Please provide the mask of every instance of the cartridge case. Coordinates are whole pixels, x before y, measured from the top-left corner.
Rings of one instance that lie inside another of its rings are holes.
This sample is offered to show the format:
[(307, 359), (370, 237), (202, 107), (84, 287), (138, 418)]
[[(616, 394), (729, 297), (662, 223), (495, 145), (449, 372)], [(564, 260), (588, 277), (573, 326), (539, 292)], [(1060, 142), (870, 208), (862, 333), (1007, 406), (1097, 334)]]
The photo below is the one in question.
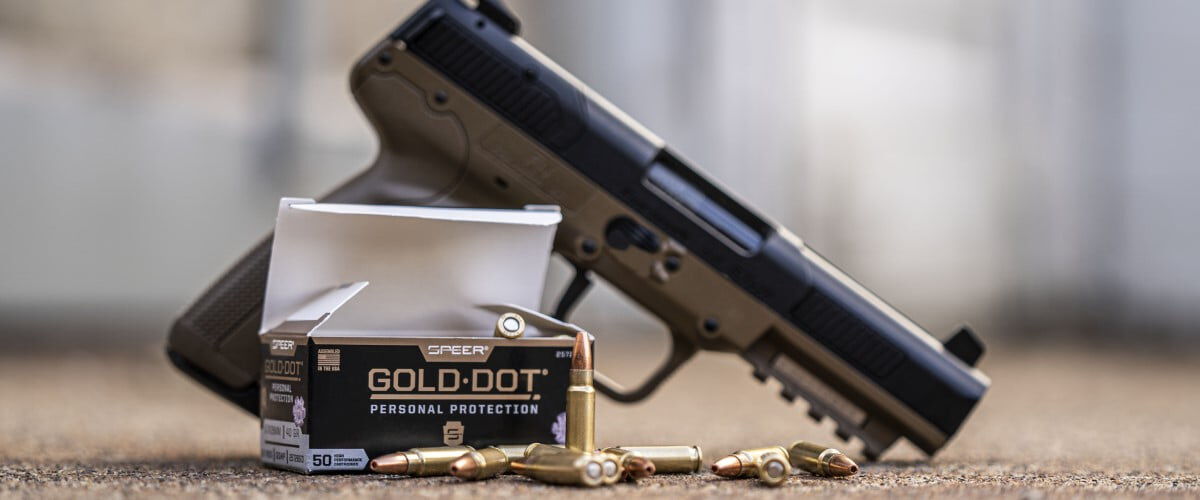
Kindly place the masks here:
[(443, 447), (414, 448), (408, 451), (410, 461), (408, 475), (417, 476), (448, 475), (450, 463), (468, 452), (474, 451), (474, 447), (466, 446), (449, 446)]
[(502, 451), (510, 462), (514, 460), (523, 458), (527, 455), (527, 450), (539, 443), (535, 443), (531, 444), (519, 444), (499, 445), (493, 446)]
[(564, 453), (579, 450), (570, 450), (562, 446), (539, 443), (530, 443), (524, 450), (524, 457), (529, 457), (534, 455), (543, 454)]
[(443, 447), (414, 448), (408, 451), (409, 465), (408, 475), (415, 476), (426, 476), (445, 475), (449, 474), (449, 464), (467, 452), (474, 451), (474, 447), (466, 446), (451, 446)]
[(783, 485), (787, 480), (791, 473), (791, 467), (786, 454), (772, 453), (768, 453), (759, 457), (757, 465), (758, 473), (758, 477), (761, 483), (767, 486), (776, 487)]
[(769, 486), (779, 486), (785, 483), (791, 472), (787, 450), (779, 446), (771, 446), (738, 451), (717, 460), (712, 464), (712, 471), (719, 476), (732, 478), (745, 477), (758, 477), (763, 484)]
[(505, 451), (496, 447), (489, 447), (468, 452), (451, 462), (449, 469), (450, 474), (465, 480), (478, 480), (491, 478), (509, 471), (509, 458)]
[(759, 475), (761, 465), (765, 456), (779, 456), (786, 462), (788, 455), (787, 450), (779, 445), (738, 451), (719, 459), (713, 463), (712, 470), (715, 474), (725, 477), (754, 477)]
[(603, 479), (604, 484), (609, 485), (615, 484), (623, 479), (624, 475), (624, 470), (621, 464), (619, 456), (609, 453), (593, 452), (601, 462)]
[(532, 443), (526, 449), (525, 456), (529, 457), (542, 455), (559, 454), (569, 454), (584, 453), (590, 455), (596, 455), (602, 466), (602, 474), (605, 484), (614, 484), (623, 479), (623, 471), (620, 456), (614, 454), (590, 452), (582, 452), (566, 448), (562, 446), (537, 443)]
[(469, 446), (442, 447), (414, 448), (405, 452), (394, 453), (378, 457), (370, 462), (371, 471), (382, 473), (405, 474), (412, 476), (424, 476), (447, 475), (452, 461), (475, 449)]
[(638, 453), (632, 451), (619, 448), (608, 448), (601, 451), (616, 458), (621, 470), (620, 481), (630, 480), (635, 481), (648, 477), (656, 472), (656, 467), (654, 463)]
[(703, 466), (703, 455), (700, 446), (620, 446), (615, 448), (630, 451), (637, 453), (654, 463), (656, 474), (682, 474), (699, 472)]
[(837, 449), (801, 440), (793, 443), (789, 446), (788, 452), (789, 460), (792, 466), (818, 476), (829, 477), (847, 477), (858, 473), (859, 467), (848, 457)]
[(521, 315), (512, 312), (508, 312), (499, 316), (494, 328), (494, 336), (509, 339), (514, 339), (522, 337), (525, 331), (526, 323), (524, 319)]
[(565, 450), (561, 452), (535, 453), (529, 456), (511, 463), (510, 467), (513, 472), (545, 483), (591, 487), (595, 487), (607, 484), (604, 472), (604, 455), (596, 453), (587, 453), (570, 450)]
[(778, 454), (786, 459), (788, 455), (788, 450), (781, 446), (766, 446), (768, 447), (755, 448), (744, 450), (742, 452), (759, 459), (765, 455), (772, 454)]
[(572, 364), (568, 376), (568, 384), (566, 398), (566, 424), (567, 430), (565, 442), (566, 448), (583, 452), (592, 452), (596, 451), (595, 440), (595, 391), (593, 385), (594, 376), (591, 343), (587, 332), (578, 332), (572, 355)]

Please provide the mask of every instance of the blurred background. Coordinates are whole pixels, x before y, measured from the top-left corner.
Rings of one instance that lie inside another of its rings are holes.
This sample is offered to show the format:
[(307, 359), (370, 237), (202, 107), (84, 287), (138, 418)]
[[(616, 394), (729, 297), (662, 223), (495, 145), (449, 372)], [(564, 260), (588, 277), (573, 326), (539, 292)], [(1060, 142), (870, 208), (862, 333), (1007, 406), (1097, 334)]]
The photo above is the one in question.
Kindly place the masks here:
[[(991, 342), (1006, 345), (1051, 340), (1167, 347), (1200, 342), (1200, 196), (1200, 114), (1199, 3), (1186, 1), (1036, 0), (791, 1), (787, 2), (513, 0), (527, 39), (761, 211), (784, 225), (934, 333), (945, 336), (960, 321), (970, 321)], [(9, 351), (162, 344), (172, 317), (271, 228), (279, 196), (319, 196), (373, 160), (377, 141), (349, 93), (346, 75), (354, 61), (418, 5), (410, 1), (224, 0), (0, 1), (0, 319), (0, 339)], [(612, 314), (630, 305), (603, 288), (579, 311), (578, 322), (612, 335), (647, 329), (645, 315)], [(556, 294), (568, 278), (560, 262), (546, 288)]]

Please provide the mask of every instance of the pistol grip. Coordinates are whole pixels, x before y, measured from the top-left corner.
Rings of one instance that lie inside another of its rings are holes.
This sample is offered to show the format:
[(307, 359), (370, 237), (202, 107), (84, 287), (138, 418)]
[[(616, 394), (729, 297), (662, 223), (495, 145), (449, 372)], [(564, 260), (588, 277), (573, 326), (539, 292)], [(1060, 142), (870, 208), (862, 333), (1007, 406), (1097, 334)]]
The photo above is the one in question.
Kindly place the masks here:
[(626, 390), (618, 383), (598, 371), (594, 374), (596, 390), (613, 400), (624, 403), (630, 403), (640, 401), (649, 396), (681, 366), (692, 358), (698, 350), (696, 346), (678, 334), (672, 332), (672, 340), (671, 351), (663, 363), (644, 381), (637, 387), (631, 390)]

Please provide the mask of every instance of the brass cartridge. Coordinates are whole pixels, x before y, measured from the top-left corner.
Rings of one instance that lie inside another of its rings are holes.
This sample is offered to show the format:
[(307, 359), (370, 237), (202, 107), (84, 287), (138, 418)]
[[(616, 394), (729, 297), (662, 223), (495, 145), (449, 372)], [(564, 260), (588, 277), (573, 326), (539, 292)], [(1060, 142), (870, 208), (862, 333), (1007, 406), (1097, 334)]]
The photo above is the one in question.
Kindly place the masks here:
[(564, 449), (563, 452), (552, 452), (534, 453), (522, 459), (511, 462), (510, 467), (513, 472), (545, 483), (593, 487), (607, 484), (604, 473), (604, 454), (587, 453)]
[(703, 466), (703, 455), (700, 446), (619, 446), (617, 449), (635, 452), (649, 460), (654, 464), (657, 474), (667, 474), (692, 473), (699, 472)]
[(743, 477), (757, 477), (765, 484), (771, 486), (778, 486), (784, 483), (791, 472), (787, 450), (779, 446), (771, 446), (738, 451), (717, 460), (712, 464), (712, 471), (719, 476), (732, 478)]
[(449, 474), (450, 463), (464, 454), (475, 450), (469, 446), (414, 448), (404, 452), (394, 453), (375, 458), (369, 464), (371, 470), (378, 473), (403, 474), (414, 476), (429, 476)]
[(593, 385), (593, 357), (589, 335), (582, 331), (576, 333), (575, 342), (572, 354), (572, 362), (569, 374), (569, 385), (567, 389), (566, 414), (566, 448), (582, 452), (595, 452), (595, 391)]
[(777, 487), (783, 485), (787, 480), (791, 473), (791, 467), (786, 454), (768, 453), (760, 457), (757, 466), (759, 479), (762, 484), (773, 487)]
[(538, 443), (531, 444), (519, 444), (499, 445), (493, 446), (503, 452), (504, 452), (507, 458), (510, 462), (514, 460), (523, 458), (526, 456), (528, 448), (529, 449)]
[(797, 468), (818, 476), (827, 477), (847, 477), (857, 474), (859, 470), (858, 465), (843, 453), (836, 449), (801, 440), (795, 442), (789, 447), (788, 454), (791, 465)]
[(563, 453), (577, 450), (569, 450), (563, 446), (540, 443), (533, 443), (528, 445), (524, 450), (524, 456), (528, 457), (540, 454)]
[(597, 455), (602, 465), (602, 472), (604, 479), (604, 484), (611, 485), (621, 481), (624, 475), (624, 471), (620, 462), (620, 458), (615, 454), (595, 452), (592, 454)]
[(507, 312), (498, 317), (497, 321), (494, 328), (494, 336), (509, 339), (514, 339), (522, 337), (526, 328), (526, 323), (523, 317), (517, 313)]
[(651, 476), (656, 472), (656, 466), (653, 462), (642, 455), (636, 452), (620, 448), (608, 448), (601, 451), (604, 453), (609, 454), (616, 458), (620, 467), (621, 471), (620, 481), (630, 480), (635, 481)]
[(460, 479), (469, 480), (478, 480), (491, 478), (509, 471), (509, 457), (504, 451), (495, 446), (467, 452), (449, 464), (449, 473)]

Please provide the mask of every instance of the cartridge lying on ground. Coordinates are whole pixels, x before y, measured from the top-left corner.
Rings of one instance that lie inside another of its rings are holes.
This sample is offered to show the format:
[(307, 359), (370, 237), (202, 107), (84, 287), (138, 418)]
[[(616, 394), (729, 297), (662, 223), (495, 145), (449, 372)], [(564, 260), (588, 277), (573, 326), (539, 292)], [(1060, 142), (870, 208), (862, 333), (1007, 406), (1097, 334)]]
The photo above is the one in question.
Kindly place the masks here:
[(609, 448), (602, 450), (602, 453), (608, 454), (616, 458), (621, 470), (620, 481), (629, 480), (636, 481), (653, 475), (656, 471), (656, 465), (650, 460), (638, 453), (630, 450), (619, 448)]
[(818, 476), (829, 477), (845, 477), (855, 475), (859, 470), (857, 464), (839, 450), (801, 440), (793, 443), (788, 450), (789, 460), (792, 466)]
[(596, 451), (595, 440), (595, 391), (593, 387), (593, 357), (589, 335), (582, 331), (576, 333), (575, 342), (572, 354), (572, 362), (569, 374), (569, 385), (567, 389), (566, 414), (566, 424), (567, 430), (565, 444), (568, 449), (584, 452), (592, 452)]
[(609, 484), (604, 473), (605, 459), (612, 461), (611, 457), (596, 453), (587, 453), (564, 449), (562, 452), (552, 452), (534, 453), (527, 457), (510, 463), (510, 467), (513, 472), (545, 483), (593, 487)]
[(703, 465), (703, 455), (700, 446), (619, 446), (612, 449), (632, 451), (648, 459), (654, 464), (657, 474), (695, 473), (700, 471)]
[(593, 452), (588, 454), (596, 455), (601, 462), (602, 466), (602, 472), (605, 485), (613, 485), (622, 480), (625, 474), (618, 456), (606, 453), (597, 453)]
[(525, 451), (525, 457), (530, 457), (550, 455), (574, 455), (579, 454), (594, 455), (601, 464), (604, 484), (614, 484), (623, 479), (623, 466), (620, 461), (621, 457), (614, 454), (607, 453), (585, 452), (570, 449), (562, 446), (537, 443), (529, 444)]
[(499, 445), (493, 446), (505, 453), (505, 455), (510, 463), (515, 460), (521, 459), (527, 456), (528, 450), (539, 443), (534, 443), (532, 444), (519, 444)]
[(465, 480), (478, 480), (491, 478), (509, 471), (510, 455), (498, 447), (489, 447), (482, 449), (468, 452), (451, 462), (449, 466), (449, 473), (457, 478)]
[(530, 457), (535, 455), (544, 454), (562, 453), (570, 451), (579, 451), (577, 450), (570, 450), (562, 446), (539, 443), (533, 443), (528, 445), (524, 450), (524, 457)]
[(791, 468), (788, 462), (788, 451), (779, 445), (738, 451), (717, 460), (712, 464), (712, 472), (719, 476), (732, 478), (757, 476), (763, 483), (772, 486), (778, 486), (784, 483), (791, 472)]
[(758, 477), (760, 482), (768, 486), (775, 487), (780, 486), (786, 482), (791, 473), (791, 468), (788, 463), (787, 456), (774, 453), (770, 453), (762, 456), (757, 464), (759, 472)]
[(399, 452), (377, 457), (368, 464), (372, 472), (391, 474), (405, 474), (413, 476), (428, 476), (449, 474), (450, 463), (467, 453), (475, 450), (469, 446), (414, 448), (404, 452)]

